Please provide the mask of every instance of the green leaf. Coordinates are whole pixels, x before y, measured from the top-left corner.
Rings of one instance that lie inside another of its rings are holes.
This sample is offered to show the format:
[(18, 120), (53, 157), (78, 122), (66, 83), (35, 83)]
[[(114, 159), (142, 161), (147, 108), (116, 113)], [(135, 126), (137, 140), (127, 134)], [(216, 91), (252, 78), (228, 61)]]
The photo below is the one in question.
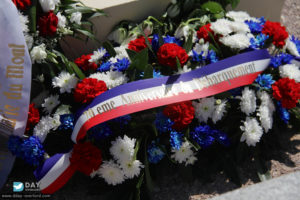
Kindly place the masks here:
[(28, 12), (29, 18), (29, 26), (30, 32), (35, 33), (36, 31), (36, 12), (37, 0), (32, 0), (32, 6), (29, 8)]
[(94, 34), (86, 30), (80, 29), (75, 29), (76, 31), (88, 37), (89, 38), (90, 38), (98, 42), (100, 42), (94, 35)]
[(85, 75), (84, 74), (74, 62), (69, 61), (69, 66), (71, 66), (75, 73), (80, 79), (81, 80), (85, 78)]
[(116, 53), (112, 44), (108, 41), (107, 41), (103, 43), (103, 46), (112, 57), (115, 57), (116, 55)]
[(231, 5), (232, 9), (235, 9), (239, 3), (241, 1), (239, 0), (231, 0)]
[(178, 58), (177, 56), (176, 59), (176, 63), (178, 71), (182, 71), (182, 67)]
[(140, 200), (140, 191), (144, 178), (144, 174), (143, 172), (141, 176), (140, 176), (136, 186), (136, 191), (135, 200)]
[(133, 59), (131, 65), (130, 64), (129, 69), (136, 69), (140, 71), (144, 71), (146, 67), (148, 64), (148, 48), (146, 48), (144, 49), (138, 53), (137, 54)]
[(205, 3), (201, 6), (202, 9), (207, 11), (213, 14), (215, 14), (219, 13), (224, 12), (224, 10), (221, 4), (217, 3), (218, 2), (209, 1)]
[(133, 160), (136, 160), (137, 158), (137, 154), (139, 150), (141, 142), (141, 140), (143, 139), (139, 138), (136, 143), (134, 151)]
[(193, 44), (193, 34), (190, 34), (187, 40), (186, 42), (185, 40), (185, 43), (183, 47), (186, 51), (186, 53), (189, 53), (191, 51)]
[(144, 76), (143, 79), (153, 78), (153, 69), (152, 65), (148, 64), (145, 68), (144, 72)]
[(134, 59), (137, 54), (138, 53), (134, 51), (129, 49), (126, 49), (126, 51), (131, 61), (134, 60)]

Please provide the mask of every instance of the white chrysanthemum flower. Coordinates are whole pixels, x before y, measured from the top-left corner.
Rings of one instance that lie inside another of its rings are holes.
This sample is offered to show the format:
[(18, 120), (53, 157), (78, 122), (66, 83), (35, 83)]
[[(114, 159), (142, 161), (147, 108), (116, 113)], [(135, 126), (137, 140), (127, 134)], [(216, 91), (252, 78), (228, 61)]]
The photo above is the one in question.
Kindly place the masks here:
[(280, 76), (283, 78), (287, 77), (288, 78), (293, 79), (297, 82), (300, 82), (300, 72), (299, 67), (294, 64), (285, 64), (287, 65), (280, 66), (279, 69)]
[(207, 123), (208, 118), (212, 118), (213, 113), (215, 109), (215, 101), (214, 97), (209, 97), (211, 98), (204, 98), (200, 99), (200, 103), (194, 102), (193, 101), (193, 105), (195, 109), (195, 116), (198, 120), (199, 122), (203, 122)]
[(93, 52), (93, 55), (91, 55), (91, 59), (89, 59), (89, 62), (95, 62), (95, 63), (99, 61), (101, 59), (102, 59), (103, 56), (107, 53), (106, 49), (102, 48), (98, 49), (98, 50)]
[(257, 115), (258, 115), (262, 126), (264, 129), (266, 133), (271, 129), (272, 129), (273, 122), (273, 118), (272, 116), (273, 112), (271, 112), (271, 111), (267, 105), (260, 105), (260, 107), (259, 107)]
[(89, 78), (95, 78), (99, 80), (101, 80), (105, 82), (108, 89), (110, 89), (128, 82), (128, 77), (127, 79), (126, 75), (121, 72), (117, 71), (110, 71), (106, 72), (100, 73), (101, 72), (95, 73), (89, 76)]
[(185, 166), (189, 165), (193, 165), (197, 160), (197, 157), (193, 155), (191, 156), (186, 160), (185, 165)]
[(240, 140), (241, 142), (246, 141), (247, 145), (250, 146), (255, 146), (257, 142), (259, 142), (261, 137), (263, 134), (263, 130), (261, 126), (259, 125), (258, 121), (254, 118), (247, 117), (245, 123), (244, 121), (244, 126), (242, 126), (240, 127), (242, 131), (244, 131), (242, 135)]
[(52, 124), (48, 122), (52, 120), (52, 119), (49, 115), (47, 116), (43, 116), (40, 120), (36, 125), (33, 130), (33, 135), (37, 136), (40, 140), (41, 142), (45, 142), (44, 141), (47, 135), (50, 131), (52, 128)]
[(72, 107), (69, 105), (68, 105), (63, 104), (59, 106), (56, 110), (54, 114), (54, 115), (58, 115), (71, 114), (70, 108)]
[(269, 109), (272, 114), (275, 110), (275, 106), (272, 100), (272, 99), (269, 94), (265, 91), (259, 91), (258, 93), (258, 97), (259, 97), (261, 101), (261, 105), (266, 106), (268, 106)]
[(119, 137), (114, 141), (112, 141), (112, 145), (110, 148), (110, 152), (116, 160), (118, 160), (119, 163), (122, 163), (132, 159), (134, 152), (135, 143), (136, 139), (131, 139), (126, 134), (123, 138)]
[(59, 96), (57, 95), (51, 95), (51, 96), (45, 99), (43, 104), (40, 106), (42, 106), (44, 111), (47, 113), (51, 113), (54, 108), (58, 105), (59, 105), (60, 101), (59, 100)]
[(110, 185), (114, 185), (121, 184), (125, 179), (124, 175), (122, 171), (117, 164), (116, 164), (112, 161), (106, 162), (108, 161), (104, 161), (97, 173), (98, 173), (100, 177), (101, 177)]
[(71, 74), (65, 71), (62, 71), (59, 75), (58, 77), (54, 77), (52, 80), (52, 85), (55, 87), (59, 87), (60, 89), (60, 93), (66, 93), (64, 92), (71, 93), (72, 88), (76, 88), (75, 87), (79, 79), (74, 75), (76, 74)]
[(123, 161), (120, 165), (123, 172), (126, 178), (127, 178), (131, 179), (140, 174), (141, 168), (143, 168), (143, 167), (142, 163), (138, 160), (130, 161), (132, 160), (125, 160), (127, 161)]
[(187, 141), (185, 141), (180, 148), (181, 149), (172, 149), (172, 153), (171, 158), (175, 159), (178, 163), (184, 163), (188, 161), (189, 159), (189, 164), (192, 164), (198, 158), (192, 158), (190, 157), (195, 157), (192, 148), (191, 144)]
[(231, 22), (230, 25), (231, 28), (234, 33), (246, 34), (251, 32), (249, 26), (246, 24), (242, 22)]
[(128, 45), (122, 45), (118, 47), (115, 47), (114, 49), (117, 55), (116, 58), (119, 59), (125, 58), (129, 58), (129, 57), (126, 50), (127, 46)]
[(299, 55), (300, 57), (300, 55), (297, 48), (295, 43), (292, 41), (291, 42), (291, 38), (290, 38), (286, 40), (286, 44), (284, 48), (285, 49), (287, 49), (290, 53), (291, 54), (298, 57)]
[(186, 65), (184, 65), (183, 68), (178, 70), (175, 74), (181, 74), (191, 71), (191, 68), (187, 68), (189, 67)]
[(31, 59), (33, 64), (34, 63), (42, 63), (44, 59), (46, 59), (47, 58), (46, 47), (44, 43), (43, 43), (38, 46), (33, 47), (33, 48), (30, 53)]
[(65, 16), (60, 13), (62, 12), (58, 12), (56, 16), (58, 17), (58, 22), (57, 26), (60, 28), (65, 28), (67, 23), (67, 20)]
[(226, 100), (224, 101), (219, 100), (221, 101), (221, 102), (215, 106), (215, 109), (212, 116), (212, 120), (215, 125), (216, 123), (216, 122), (222, 119), (224, 115), (225, 112), (226, 114), (226, 105), (227, 101)]
[(250, 42), (250, 37), (246, 36), (248, 35), (238, 33), (233, 35), (223, 37), (219, 39), (220, 42), (224, 44), (224, 45), (229, 47), (233, 49), (237, 49), (241, 50), (245, 49), (249, 47), (251, 43)]
[(18, 10), (19, 19), (21, 26), (22, 32), (25, 33), (29, 32), (28, 26), (27, 25), (29, 22), (28, 17), (24, 15), (19, 11)]
[[(202, 52), (204, 53), (201, 55), (206, 56), (207, 56), (209, 49), (209, 42), (207, 42), (203, 44), (196, 43), (193, 49), (197, 54), (200, 54)], [(191, 52), (190, 50), (189, 56), (193, 56), (192, 50)]]
[(247, 87), (246, 86), (242, 92), (242, 95), (240, 105), (241, 107), (241, 111), (248, 115), (252, 113), (256, 110), (256, 97), (255, 92)]
[(61, 2), (59, 1), (61, 0), (39, 0), (41, 6), (44, 12), (46, 13), (52, 10), (52, 11), (54, 10), (56, 5)]
[(81, 24), (82, 13), (80, 12), (75, 12), (73, 13), (72, 13), (70, 18), (70, 22), (75, 23), (79, 25)]
[(231, 27), (230, 24), (231, 26), (231, 21), (230, 21), (226, 19), (219, 19), (215, 22), (211, 23), (210, 29), (214, 31), (214, 33), (219, 34), (224, 36), (229, 35), (232, 31)]
[(61, 124), (60, 119), (60, 115), (55, 115), (50, 119), (49, 119), (48, 123), (50, 123), (51, 129), (56, 130)]
[(234, 21), (243, 22), (246, 20), (249, 20), (258, 21), (257, 19), (250, 16), (247, 12), (243, 11), (230, 11), (226, 13), (226, 17), (233, 19)]
[(32, 36), (30, 34), (26, 33), (24, 35), (28, 50), (29, 49), (30, 50), (32, 48), (34, 40)]

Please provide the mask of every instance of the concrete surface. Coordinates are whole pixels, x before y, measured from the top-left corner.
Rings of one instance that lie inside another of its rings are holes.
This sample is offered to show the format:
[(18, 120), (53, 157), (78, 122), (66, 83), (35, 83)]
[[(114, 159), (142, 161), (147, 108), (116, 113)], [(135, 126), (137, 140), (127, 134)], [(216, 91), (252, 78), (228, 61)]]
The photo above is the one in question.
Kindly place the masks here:
[(233, 191), (210, 199), (211, 200), (248, 200), (252, 199), (259, 200), (300, 200), (300, 172), (293, 173), (276, 178), (244, 188)]

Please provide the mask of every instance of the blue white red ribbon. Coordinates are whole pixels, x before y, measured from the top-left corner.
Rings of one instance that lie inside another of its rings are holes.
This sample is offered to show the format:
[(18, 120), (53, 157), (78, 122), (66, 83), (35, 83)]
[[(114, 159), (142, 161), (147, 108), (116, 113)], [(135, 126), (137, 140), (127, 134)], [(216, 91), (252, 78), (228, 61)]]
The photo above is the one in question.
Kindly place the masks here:
[[(105, 92), (94, 99), (90, 105), (78, 112), (79, 116), (72, 135), (72, 139), (76, 142), (85, 137), (87, 130), (103, 122), (128, 114), (157, 107), (178, 102), (202, 98), (213, 95), (238, 87), (250, 84), (255, 80), (257, 76), (267, 68), (270, 62), (270, 56), (267, 50), (258, 50), (237, 55), (183, 74), (153, 79), (142, 80), (122, 85)], [(70, 153), (66, 154), (57, 154), (47, 160), (41, 168), (35, 171), (35, 175), (38, 179), (42, 193), (53, 193), (64, 185), (75, 172), (75, 168), (70, 165)]]

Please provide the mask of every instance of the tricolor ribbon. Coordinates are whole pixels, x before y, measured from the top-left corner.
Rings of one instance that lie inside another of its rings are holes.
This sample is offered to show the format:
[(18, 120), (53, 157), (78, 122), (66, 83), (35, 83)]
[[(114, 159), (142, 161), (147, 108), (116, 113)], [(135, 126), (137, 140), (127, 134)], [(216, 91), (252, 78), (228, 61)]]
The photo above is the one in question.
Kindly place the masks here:
[[(78, 116), (72, 135), (72, 139), (76, 142), (85, 137), (87, 131), (94, 126), (109, 120), (128, 114), (178, 102), (202, 98), (217, 94), (231, 89), (250, 84), (255, 80), (257, 76), (267, 68), (270, 62), (270, 56), (267, 50), (258, 50), (237, 55), (183, 74), (151, 79), (142, 80), (125, 84), (114, 88), (96, 97), (91, 104), (78, 112)], [(75, 171), (69, 161), (70, 153), (65, 154), (58, 154), (46, 160), (43, 166), (34, 173), (38, 179), (42, 193), (53, 193), (65, 184)]]

